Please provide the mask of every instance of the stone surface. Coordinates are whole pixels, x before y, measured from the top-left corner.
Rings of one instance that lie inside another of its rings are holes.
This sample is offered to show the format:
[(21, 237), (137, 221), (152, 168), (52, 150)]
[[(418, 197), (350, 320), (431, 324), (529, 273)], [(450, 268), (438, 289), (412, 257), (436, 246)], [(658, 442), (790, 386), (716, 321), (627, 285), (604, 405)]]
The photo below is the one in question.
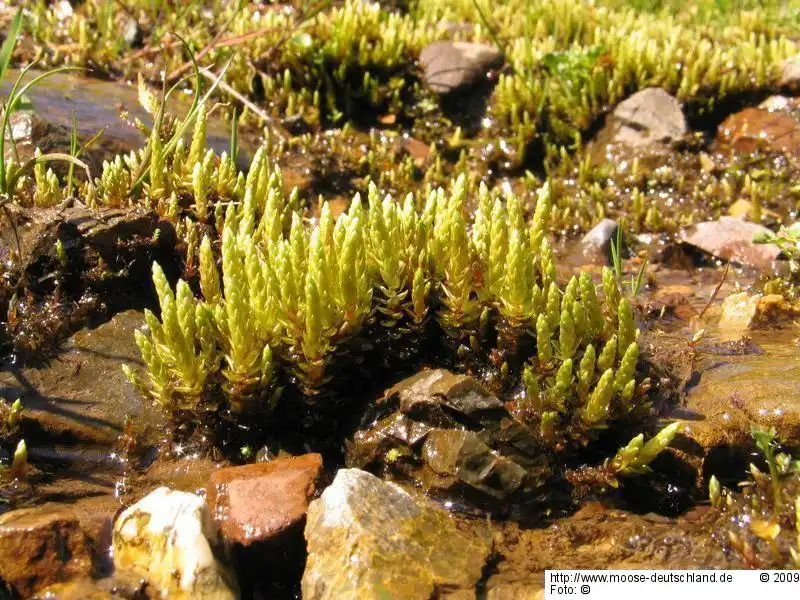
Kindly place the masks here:
[(754, 236), (771, 232), (767, 228), (757, 224), (745, 221), (735, 217), (723, 216), (717, 220), (699, 223), (681, 232), (681, 238), (684, 243), (699, 249), (718, 258), (745, 265), (762, 269), (772, 269), (781, 252), (774, 244), (757, 244), (753, 243)]
[(84, 329), (69, 338), (58, 357), (47, 365), (38, 367), (10, 368), (0, 373), (0, 395), (7, 401), (22, 397), (24, 409), (22, 427), (30, 447), (79, 442), (85, 445), (110, 447), (116, 444), (128, 418), (133, 419), (136, 430), (144, 439), (153, 439), (163, 421), (158, 411), (139, 395), (122, 373), (121, 364), (128, 364), (137, 368), (141, 367), (140, 355), (133, 336), (134, 330), (143, 324), (142, 314), (133, 310), (116, 315), (111, 321), (94, 329)]
[(660, 88), (647, 88), (637, 92), (619, 104), (607, 119), (604, 131), (597, 136), (607, 144), (615, 144), (638, 149), (656, 146), (663, 146), (684, 137), (689, 131), (680, 103), (666, 91)]
[(342, 469), (320, 498), (311, 503), (305, 532), (309, 555), (302, 583), (303, 600), (391, 599), (398, 600), (413, 599), (426, 600), (437, 596), (442, 590), (470, 592), (479, 580), (491, 547), (489, 540), (478, 535), (462, 533), (448, 514), (422, 498), (417, 500), (395, 484), (385, 482), (366, 472), (354, 469)]
[(800, 55), (789, 58), (782, 64), (781, 76), (779, 80), (778, 85), (783, 88), (788, 88), (790, 91), (795, 92), (800, 91)]
[(24, 598), (49, 585), (66, 582), (74, 578), (89, 577), (107, 568), (107, 551), (110, 540), (109, 533), (112, 519), (120, 504), (112, 497), (108, 496), (82, 500), (74, 504), (62, 504), (48, 503), (35, 508), (18, 509), (0, 516), (0, 579)]
[(424, 79), (427, 86), (433, 91), (439, 93), (448, 93), (460, 88), (468, 87), (485, 77), (487, 71), (502, 65), (503, 59), (502, 53), (492, 45), (458, 41), (441, 41), (430, 44), (423, 49), (419, 59), (424, 72)]
[(579, 250), (582, 258), (594, 264), (608, 264), (610, 253), (610, 246), (617, 233), (618, 223), (611, 219), (606, 218), (602, 220), (583, 236), (580, 243)]
[(161, 596), (178, 599), (225, 600), (238, 598), (238, 592), (233, 573), (221, 563), (221, 547), (216, 525), (206, 502), (200, 497), (190, 493), (174, 491), (162, 486), (124, 511), (113, 525), (113, 557), (115, 567), (140, 571)]
[(789, 321), (794, 316), (794, 312), (790, 304), (780, 295), (766, 295), (756, 294), (750, 295), (746, 291), (726, 297), (723, 302), (719, 325), (723, 337), (727, 339), (737, 339), (748, 330)]
[(160, 457), (150, 465), (137, 484), (147, 489), (154, 489), (158, 487), (167, 487), (173, 490), (188, 492), (205, 497), (208, 493), (209, 483), (213, 474), (221, 468), (228, 466), (228, 463), (217, 462), (206, 456), (186, 456), (176, 459), (169, 459)]
[(120, 597), (98, 586), (90, 579), (83, 580), (67, 583), (55, 584), (44, 589), (30, 598), (30, 600), (112, 600)]
[(393, 386), (376, 404), (382, 416), (376, 420), (371, 414), (365, 418), (366, 426), (357, 432), (349, 448), (347, 466), (376, 469), (396, 468), (414, 479), (426, 489), (450, 492), (463, 499), (467, 496), (479, 503), (494, 503), (505, 500), (514, 494), (535, 488), (548, 473), (545, 455), (534, 432), (514, 417), (500, 400), (489, 393), (473, 378), (454, 374), (442, 369), (423, 371)]
[[(800, 348), (792, 342), (797, 335), (789, 328), (772, 330), (757, 329), (749, 332), (750, 338), (745, 344), (728, 345), (729, 351), (719, 352), (720, 344), (698, 348), (693, 380), (687, 388), (684, 406), (675, 407), (669, 417), (683, 420), (682, 436), (694, 443), (694, 449), (686, 445), (686, 449), (701, 458), (706, 458), (721, 448), (752, 448), (751, 425), (776, 429), (779, 440), (800, 440)], [(746, 469), (750, 457), (739, 467)]]
[[(130, 124), (137, 117), (150, 126), (153, 120), (138, 103), (136, 85), (87, 77), (72, 73), (57, 73), (42, 80), (26, 93), (33, 107), (33, 119), (23, 114), (18, 118), (30, 121), (28, 126), (19, 128), (19, 133), (30, 133), (21, 137), (14, 132), (21, 158), (31, 157), (37, 145), (44, 152), (69, 152), (73, 113), (77, 124), (79, 136), (86, 142), (103, 128), (102, 136), (83, 157), (89, 164), (93, 176), (98, 177), (104, 160), (143, 146), (146, 141), (144, 134)], [(219, 153), (229, 150), (230, 126), (216, 116), (211, 116), (207, 128), (209, 146)], [(242, 167), (246, 166), (258, 143), (244, 132), (240, 132)], [(181, 95), (173, 95), (167, 109), (176, 114), (185, 114), (189, 104)], [(0, 94), (7, 94), (19, 73), (12, 70), (0, 86)], [(122, 119), (119, 114), (125, 110), (129, 119)], [(29, 79), (39, 73), (30, 72)]]
[(322, 472), (322, 457), (317, 453), (302, 456), (221, 469), (211, 476), (208, 495), (209, 506), (223, 536), (229, 541), (246, 546), (259, 542), (267, 541), (296, 527), (302, 523)]
[(749, 107), (726, 118), (718, 128), (715, 143), (717, 150), (744, 153), (752, 153), (758, 150), (800, 156), (800, 99), (773, 95), (757, 107)]

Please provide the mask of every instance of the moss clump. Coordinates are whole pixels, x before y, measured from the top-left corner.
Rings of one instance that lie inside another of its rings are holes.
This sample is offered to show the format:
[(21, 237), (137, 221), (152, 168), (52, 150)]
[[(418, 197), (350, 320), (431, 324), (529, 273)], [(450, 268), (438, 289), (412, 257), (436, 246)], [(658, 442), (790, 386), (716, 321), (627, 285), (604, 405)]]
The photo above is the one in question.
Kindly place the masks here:
[[(459, 177), (449, 189), (434, 189), (426, 195), (408, 195), (400, 204), (371, 186), (365, 203), (356, 195), (348, 211), (334, 219), (324, 203), (318, 221), (306, 222), (294, 208), (294, 199), (284, 194), (280, 172), (259, 152), (247, 176), (239, 179), (241, 202), (199, 202), (195, 176), (194, 219), (184, 221), (190, 255), (199, 277), (200, 295), (184, 280), (173, 290), (157, 265), (153, 267), (162, 318), (147, 312), (148, 330), (136, 336), (147, 368), (145, 374), (128, 373), (145, 393), (174, 413), (191, 414), (208, 407), (226, 414), (244, 414), (271, 410), (281, 388), (288, 387), (314, 406), (331, 394), (330, 380), (357, 373), (367, 354), (377, 368), (426, 358), (488, 372), (495, 388), (521, 391), (516, 403), (518, 415), (554, 444), (581, 439), (619, 419), (630, 418), (646, 408), (636, 377), (638, 350), (633, 313), (627, 300), (622, 298), (610, 271), (605, 274), (603, 301), (589, 276), (574, 277), (563, 290), (557, 283), (553, 253), (545, 236), (551, 204), (549, 186), (541, 187), (533, 218), (527, 223), (520, 201), (512, 193), (468, 188), (465, 176)], [(470, 194), (477, 194), (475, 218), (469, 218), (465, 209)], [(208, 180), (213, 182), (219, 170), (210, 170)]]

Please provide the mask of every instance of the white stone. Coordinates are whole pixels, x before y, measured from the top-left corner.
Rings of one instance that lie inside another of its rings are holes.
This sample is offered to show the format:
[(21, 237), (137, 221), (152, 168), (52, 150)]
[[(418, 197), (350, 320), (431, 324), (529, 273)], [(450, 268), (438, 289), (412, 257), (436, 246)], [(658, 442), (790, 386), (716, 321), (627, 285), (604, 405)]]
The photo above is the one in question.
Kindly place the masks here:
[(113, 533), (114, 565), (120, 568), (132, 568), (143, 571), (146, 578), (160, 593), (162, 597), (225, 600), (239, 598), (232, 574), (216, 557), (214, 551), (220, 542), (215, 523), (205, 500), (197, 495), (160, 487), (124, 511), (115, 521)]

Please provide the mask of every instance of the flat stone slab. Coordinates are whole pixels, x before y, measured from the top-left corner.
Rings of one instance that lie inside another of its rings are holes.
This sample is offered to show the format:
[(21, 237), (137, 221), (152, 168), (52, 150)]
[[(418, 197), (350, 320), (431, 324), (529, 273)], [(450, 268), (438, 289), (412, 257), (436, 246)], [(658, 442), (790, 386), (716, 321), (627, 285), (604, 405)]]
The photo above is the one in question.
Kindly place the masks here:
[(132, 419), (137, 430), (145, 440), (156, 434), (163, 421), (159, 411), (138, 393), (122, 373), (121, 365), (126, 364), (136, 368), (142, 367), (139, 351), (134, 340), (134, 331), (144, 323), (142, 314), (136, 311), (127, 311), (117, 315), (107, 323), (93, 329), (83, 329), (69, 338), (58, 355), (43, 366), (6, 369), (0, 373), (0, 396), (9, 402), (21, 397), (23, 406), (23, 432), (31, 447), (36, 447), (43, 438), (55, 442), (80, 442), (88, 445), (109, 447), (116, 444), (128, 418)]

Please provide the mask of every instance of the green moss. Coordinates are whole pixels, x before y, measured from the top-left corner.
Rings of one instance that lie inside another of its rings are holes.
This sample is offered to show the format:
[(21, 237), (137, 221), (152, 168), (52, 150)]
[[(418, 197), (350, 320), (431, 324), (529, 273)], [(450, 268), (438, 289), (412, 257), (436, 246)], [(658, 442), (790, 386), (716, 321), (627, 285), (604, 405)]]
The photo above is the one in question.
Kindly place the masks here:
[[(502, 44), (507, 62), (489, 102), (489, 128), (480, 137), (507, 139), (503, 152), (513, 163), (523, 163), (529, 142), (543, 134), (550, 141), (568, 145), (612, 104), (638, 89), (653, 86), (665, 87), (696, 113), (709, 110), (728, 96), (775, 85), (782, 61), (799, 50), (790, 35), (792, 13), (782, 3), (772, 2), (756, 7), (746, 2), (736, 2), (740, 9), (720, 11), (714, 1), (700, 4), (661, 3), (652, 12), (614, 0), (591, 3), (574, 0), (554, 4), (543, 0), (514, 0), (489, 8), (480, 2), (442, 0), (411, 2), (407, 13), (353, 0), (320, 9), (238, 6), (236, 2), (194, 2), (180, 10), (169, 4), (138, 0), (121, 5), (100, 0), (91, 0), (80, 5), (72, 15), (60, 20), (44, 2), (33, 2), (27, 27), (51, 64), (95, 64), (127, 76), (143, 71), (155, 82), (162, 67), (177, 80), (188, 58), (174, 51), (159, 55), (160, 38), (172, 30), (192, 42), (203, 66), (219, 66), (232, 58), (229, 82), (235, 90), (265, 106), (268, 113), (291, 122), (301, 121), (312, 127), (362, 118), (366, 114), (420, 118), (421, 129), (437, 118), (437, 100), (418, 85), (413, 63), (426, 43), (451, 36), (440, 22), (465, 23), (461, 39)], [(144, 49), (129, 48), (118, 34), (134, 17), (138, 22)], [(210, 27), (206, 11), (215, 16)], [(254, 116), (245, 110), (245, 121)]]

